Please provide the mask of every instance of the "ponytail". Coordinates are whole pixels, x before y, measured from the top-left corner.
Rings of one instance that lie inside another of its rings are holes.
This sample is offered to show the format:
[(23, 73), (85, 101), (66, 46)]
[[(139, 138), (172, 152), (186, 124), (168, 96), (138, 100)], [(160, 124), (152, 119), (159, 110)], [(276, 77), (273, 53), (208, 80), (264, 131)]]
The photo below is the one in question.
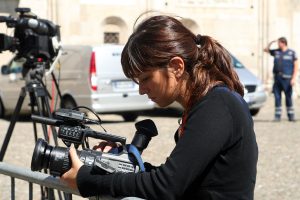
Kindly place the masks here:
[(198, 48), (197, 54), (195, 62), (192, 66), (187, 68), (187, 71), (190, 77), (188, 81), (189, 81), (192, 86), (190, 93), (190, 103), (191, 103), (206, 95), (207, 92), (216, 85), (221, 84), (226, 85), (229, 89), (238, 92), (242, 97), (244, 94), (243, 85), (241, 84), (237, 75), (233, 68), (231, 55), (222, 45), (212, 38), (208, 36), (197, 35), (194, 39), (196, 44)]

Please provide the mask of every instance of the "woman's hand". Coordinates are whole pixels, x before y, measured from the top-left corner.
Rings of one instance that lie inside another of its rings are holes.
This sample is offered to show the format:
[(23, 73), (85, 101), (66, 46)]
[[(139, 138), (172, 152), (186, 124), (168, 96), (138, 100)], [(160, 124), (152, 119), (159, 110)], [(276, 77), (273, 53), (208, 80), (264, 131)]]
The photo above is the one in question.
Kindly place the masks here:
[(97, 145), (93, 147), (93, 150), (99, 151), (107, 153), (108, 152), (113, 148), (114, 148), (118, 147), (117, 143), (115, 143), (107, 141), (103, 141), (101, 142)]
[(74, 189), (78, 189), (76, 180), (77, 174), (80, 168), (83, 164), (80, 160), (78, 156), (74, 147), (71, 147), (69, 153), (70, 153), (71, 163), (72, 161), (72, 166), (69, 171), (65, 172), (61, 177), (61, 181), (62, 180), (67, 183), (70, 188)]
[[(69, 152), (72, 164), (72, 167), (66, 172), (61, 176), (61, 180), (62, 180), (67, 183), (69, 187), (73, 189), (77, 189), (77, 184), (76, 180), (77, 174), (80, 168), (83, 164), (80, 160), (78, 156), (74, 147), (71, 147)], [(114, 148), (118, 146), (116, 143), (104, 141), (102, 142), (101, 142), (97, 145), (93, 147), (93, 150), (105, 152), (107, 152)]]

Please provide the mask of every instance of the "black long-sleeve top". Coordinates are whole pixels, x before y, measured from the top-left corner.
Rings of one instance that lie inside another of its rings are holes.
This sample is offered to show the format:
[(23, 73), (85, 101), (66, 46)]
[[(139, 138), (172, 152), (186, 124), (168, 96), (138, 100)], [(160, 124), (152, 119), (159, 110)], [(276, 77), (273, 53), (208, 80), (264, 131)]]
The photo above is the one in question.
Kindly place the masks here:
[(256, 176), (256, 168), (258, 156), (258, 150), (253, 127), (253, 122), (247, 106), (242, 97), (224, 87), (214, 87), (209, 93), (193, 106), (188, 115), (183, 136), (179, 138), (174, 149), (164, 164), (147, 172), (122, 174), (118, 173), (106, 175), (97, 175), (91, 174), (91, 169), (86, 166), (82, 166), (79, 171), (77, 177), (78, 188), (82, 196), (92, 196), (100, 194), (108, 194), (114, 196), (133, 196), (148, 199), (165, 199), (169, 200), (178, 199), (199, 199), (203, 200), (210, 199), (218, 200), (225, 199), (239, 199), (248, 200), (253, 199)]

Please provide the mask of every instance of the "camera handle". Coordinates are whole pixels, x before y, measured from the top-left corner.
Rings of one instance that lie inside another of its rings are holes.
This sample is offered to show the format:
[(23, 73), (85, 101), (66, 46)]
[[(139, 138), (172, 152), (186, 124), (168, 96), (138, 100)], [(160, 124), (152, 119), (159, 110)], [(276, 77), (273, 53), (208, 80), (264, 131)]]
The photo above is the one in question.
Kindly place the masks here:
[(85, 134), (84, 132), (84, 138), (82, 139), (85, 139), (85, 137), (91, 137), (96, 139), (100, 139), (112, 142), (118, 142), (122, 144), (122, 146), (126, 146), (126, 138), (124, 137), (111, 134), (99, 132), (95, 131), (91, 129), (87, 129), (89, 130), (84, 130)]

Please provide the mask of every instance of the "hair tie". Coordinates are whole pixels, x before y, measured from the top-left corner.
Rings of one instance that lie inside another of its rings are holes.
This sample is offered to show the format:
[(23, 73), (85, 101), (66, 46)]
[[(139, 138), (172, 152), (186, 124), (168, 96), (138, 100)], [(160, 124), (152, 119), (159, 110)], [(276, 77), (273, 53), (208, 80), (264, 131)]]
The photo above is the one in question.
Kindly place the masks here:
[(199, 45), (201, 44), (201, 37), (203, 37), (199, 34), (197, 34), (196, 39), (196, 44)]

